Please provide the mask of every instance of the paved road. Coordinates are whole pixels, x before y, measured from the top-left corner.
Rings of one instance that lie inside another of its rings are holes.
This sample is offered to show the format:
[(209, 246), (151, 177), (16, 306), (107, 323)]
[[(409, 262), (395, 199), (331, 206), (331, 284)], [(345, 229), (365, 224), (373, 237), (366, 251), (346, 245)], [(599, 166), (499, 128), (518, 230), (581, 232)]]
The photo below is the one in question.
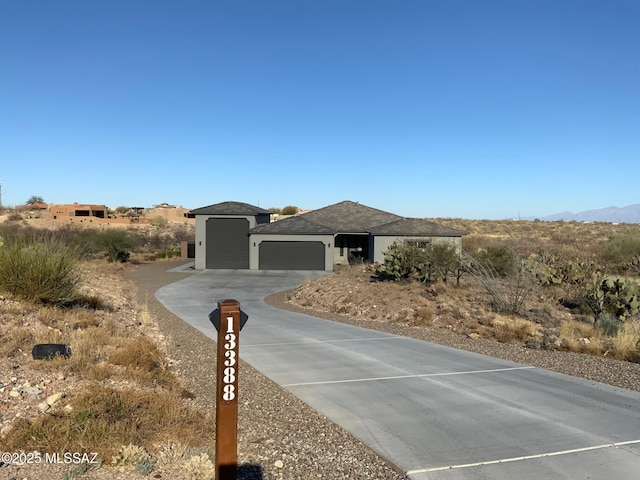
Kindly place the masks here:
[(160, 289), (155, 296), (172, 312), (215, 340), (217, 334), (207, 318), (219, 299), (237, 299), (250, 318), (240, 337), (240, 356), (258, 370), (349, 431), (415, 480), (488, 479), (640, 479), (640, 393), (620, 389), (589, 381), (416, 340), (364, 329), (268, 307), (262, 300), (267, 294), (291, 288), (310, 278), (317, 278), (321, 272), (295, 272), (204, 271)]

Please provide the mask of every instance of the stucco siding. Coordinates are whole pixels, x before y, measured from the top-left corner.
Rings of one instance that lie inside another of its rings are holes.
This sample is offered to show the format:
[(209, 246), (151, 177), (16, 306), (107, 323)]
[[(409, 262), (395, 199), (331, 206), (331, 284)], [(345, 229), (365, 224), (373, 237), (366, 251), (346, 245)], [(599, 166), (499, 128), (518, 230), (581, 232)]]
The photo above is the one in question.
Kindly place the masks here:
[(259, 270), (259, 247), (261, 242), (266, 241), (293, 241), (304, 242), (317, 241), (322, 242), (325, 246), (325, 271), (333, 271), (333, 235), (275, 235), (251, 234), (249, 244), (249, 269), (254, 270)]
[(205, 269), (207, 264), (206, 259), (206, 230), (207, 220), (211, 218), (222, 218), (224, 219), (239, 218), (245, 219), (249, 221), (249, 229), (257, 227), (256, 216), (251, 215), (247, 216), (237, 215), (196, 215), (196, 227), (195, 250), (195, 261), (194, 265), (196, 269)]
[(446, 237), (402, 236), (375, 236), (373, 239), (373, 261), (379, 263), (384, 263), (384, 253), (395, 243), (402, 243), (408, 240), (427, 241), (433, 243), (448, 243), (455, 247), (459, 254), (461, 253), (462, 245), (462, 237)]

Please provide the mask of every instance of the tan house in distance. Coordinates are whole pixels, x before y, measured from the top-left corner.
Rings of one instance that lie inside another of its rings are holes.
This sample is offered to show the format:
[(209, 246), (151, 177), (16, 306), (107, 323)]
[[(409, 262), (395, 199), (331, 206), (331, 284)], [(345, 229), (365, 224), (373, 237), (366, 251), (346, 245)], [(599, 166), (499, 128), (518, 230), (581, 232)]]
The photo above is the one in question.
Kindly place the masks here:
[(52, 204), (48, 205), (49, 218), (53, 220), (72, 220), (76, 218), (80, 220), (85, 218), (98, 219), (108, 219), (108, 210), (105, 205), (89, 204), (80, 204), (76, 202), (72, 204)]
[(118, 213), (110, 212), (107, 206), (103, 204), (82, 204), (75, 202), (71, 204), (47, 204), (41, 203), (17, 207), (16, 210), (23, 212), (31, 218), (36, 218), (58, 222), (112, 224), (130, 225), (135, 224), (151, 224), (160, 218), (169, 223), (185, 223), (194, 224), (196, 219), (188, 217), (189, 209), (178, 207), (164, 203), (149, 209), (141, 207), (131, 207), (126, 213)]

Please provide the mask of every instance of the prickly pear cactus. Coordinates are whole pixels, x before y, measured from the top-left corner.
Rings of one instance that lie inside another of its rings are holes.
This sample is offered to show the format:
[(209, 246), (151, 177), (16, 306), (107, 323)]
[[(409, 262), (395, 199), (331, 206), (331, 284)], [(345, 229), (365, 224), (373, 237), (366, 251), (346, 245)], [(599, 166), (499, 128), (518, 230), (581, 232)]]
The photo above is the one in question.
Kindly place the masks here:
[(630, 316), (638, 312), (640, 307), (640, 286), (634, 280), (627, 278), (608, 278), (601, 281), (599, 292), (602, 292), (604, 305), (605, 310), (615, 315), (622, 321), (626, 320)]

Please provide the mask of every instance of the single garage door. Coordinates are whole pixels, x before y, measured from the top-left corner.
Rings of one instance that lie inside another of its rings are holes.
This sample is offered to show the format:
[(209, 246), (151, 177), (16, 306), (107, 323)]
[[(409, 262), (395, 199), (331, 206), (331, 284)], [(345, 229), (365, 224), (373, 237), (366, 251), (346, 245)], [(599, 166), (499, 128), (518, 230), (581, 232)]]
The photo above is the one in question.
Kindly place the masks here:
[(209, 218), (206, 223), (206, 269), (249, 269), (249, 220), (242, 218)]
[(262, 241), (259, 247), (259, 270), (325, 270), (325, 244), (319, 241)]

